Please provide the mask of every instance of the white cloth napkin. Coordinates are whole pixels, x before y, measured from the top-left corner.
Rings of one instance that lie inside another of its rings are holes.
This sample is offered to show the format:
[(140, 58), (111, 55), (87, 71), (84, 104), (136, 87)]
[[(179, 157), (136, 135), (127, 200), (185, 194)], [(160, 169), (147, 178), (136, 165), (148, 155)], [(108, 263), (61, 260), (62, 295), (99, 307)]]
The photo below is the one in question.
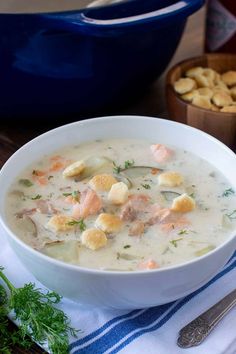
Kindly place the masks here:
[[(176, 341), (180, 329), (223, 297), (236, 288), (236, 251), (233, 257), (219, 274), (201, 289), (184, 298), (172, 303), (148, 309), (128, 311), (112, 310), (101, 310), (97, 308), (88, 308), (65, 299), (61, 302), (60, 307), (70, 318), (73, 327), (81, 330), (78, 334), (78, 339), (71, 338), (70, 354), (112, 354), (116, 353), (131, 354), (220, 354), (236, 354), (236, 307), (232, 309), (200, 346), (187, 349), (182, 349), (177, 346)], [(0, 265), (4, 266), (6, 274), (17, 287), (29, 282), (35, 283), (37, 287), (44, 288), (24, 267), (10, 248), (4, 237), (4, 231), (0, 229)]]

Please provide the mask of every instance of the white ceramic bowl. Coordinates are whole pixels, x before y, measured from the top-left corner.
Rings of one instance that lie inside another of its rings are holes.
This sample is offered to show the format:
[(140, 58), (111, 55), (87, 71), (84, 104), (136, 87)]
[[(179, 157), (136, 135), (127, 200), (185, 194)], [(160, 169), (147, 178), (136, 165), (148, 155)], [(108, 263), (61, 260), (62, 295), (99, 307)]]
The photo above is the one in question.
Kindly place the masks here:
[(145, 139), (175, 146), (188, 150), (207, 160), (222, 172), (236, 190), (236, 156), (230, 149), (214, 138), (198, 130), (182, 124), (156, 118), (129, 116), (114, 116), (87, 120), (66, 125), (43, 134), (22, 147), (9, 159), (2, 169), (0, 175), (1, 194), (0, 207), (0, 215), (1, 221), (8, 235), (8, 241), (19, 258), (29, 271), (45, 286), (56, 291), (60, 294), (81, 303), (124, 309), (143, 308), (167, 303), (187, 295), (202, 286), (214, 276), (230, 258), (236, 247), (236, 230), (222, 245), (205, 255), (184, 264), (162, 269), (132, 272), (115, 272), (87, 269), (64, 263), (48, 257), (34, 250), (22, 242), (8, 227), (4, 209), (6, 195), (11, 183), (27, 165), (40, 158), (43, 154), (52, 152), (68, 144), (78, 144), (82, 142), (102, 138), (112, 137)]

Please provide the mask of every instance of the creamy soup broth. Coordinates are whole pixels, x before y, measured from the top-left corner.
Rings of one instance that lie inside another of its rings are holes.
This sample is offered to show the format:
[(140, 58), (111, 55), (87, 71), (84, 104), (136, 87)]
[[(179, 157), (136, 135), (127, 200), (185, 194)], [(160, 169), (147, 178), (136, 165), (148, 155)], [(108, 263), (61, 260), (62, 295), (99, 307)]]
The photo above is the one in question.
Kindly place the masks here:
[(222, 174), (206, 161), (189, 152), (170, 146), (166, 146), (145, 141), (117, 139), (99, 140), (79, 145), (69, 146), (51, 155), (45, 156), (25, 170), (13, 184), (9, 192), (6, 205), (7, 217), (11, 228), (19, 238), (40, 252), (60, 260), (88, 268), (129, 271), (167, 267), (189, 261), (212, 250), (225, 241), (236, 227), (236, 200), (234, 190)]

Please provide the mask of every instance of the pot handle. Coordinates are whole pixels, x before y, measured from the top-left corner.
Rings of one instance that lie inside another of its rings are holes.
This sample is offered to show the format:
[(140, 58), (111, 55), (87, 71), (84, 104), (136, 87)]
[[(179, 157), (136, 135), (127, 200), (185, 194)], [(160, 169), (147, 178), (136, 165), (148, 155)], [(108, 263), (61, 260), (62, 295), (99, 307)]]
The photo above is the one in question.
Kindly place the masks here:
[[(83, 26), (83, 27), (98, 28), (113, 28), (137, 25), (142, 23), (143, 24), (153, 22), (157, 20), (161, 24), (162, 21), (167, 21), (174, 17), (176, 19), (184, 20), (188, 16), (198, 10), (205, 2), (205, 0), (181, 0), (177, 2), (164, 8), (159, 9), (145, 13), (137, 15), (119, 18), (111, 19), (98, 19), (91, 16), (96, 10), (89, 8), (81, 12), (71, 11), (73, 12), (58, 13), (43, 15), (44, 19), (49, 19), (54, 22), (54, 25), (59, 19), (61, 27), (63, 25), (64, 29), (76, 30), (76, 28)], [(50, 28), (53, 25), (51, 21)]]

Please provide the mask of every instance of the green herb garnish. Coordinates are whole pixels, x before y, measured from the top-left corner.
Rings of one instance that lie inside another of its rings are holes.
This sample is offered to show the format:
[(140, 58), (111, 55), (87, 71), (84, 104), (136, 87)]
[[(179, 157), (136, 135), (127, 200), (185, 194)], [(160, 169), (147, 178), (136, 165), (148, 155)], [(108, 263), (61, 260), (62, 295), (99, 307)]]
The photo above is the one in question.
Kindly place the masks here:
[(148, 184), (141, 184), (142, 187), (146, 189), (151, 189), (151, 186)]
[(72, 193), (63, 193), (63, 196), (67, 197), (72, 195)]
[(20, 346), (20, 347), (28, 350), (33, 343), (32, 343), (28, 337), (22, 338), (20, 331), (21, 330), (16, 330), (13, 332), (9, 330), (9, 323), (7, 318), (8, 312), (8, 300), (6, 291), (2, 285), (0, 285), (0, 353), (9, 354), (11, 353), (10, 348), (16, 345)]
[(191, 198), (195, 198), (195, 193), (194, 192), (189, 195)]
[(86, 224), (85, 224), (83, 219), (79, 220), (73, 220), (68, 222), (67, 225), (73, 226), (78, 225), (81, 231), (84, 231), (86, 228)]
[(131, 245), (126, 245), (122, 248), (127, 249), (131, 247)]
[(225, 214), (225, 216), (226, 216), (232, 221), (234, 219), (236, 219), (236, 209), (234, 210), (230, 213), (229, 214)]
[(119, 164), (118, 166), (113, 160), (113, 167), (114, 165), (113, 169), (114, 173), (115, 173), (119, 174), (122, 170), (122, 168)]
[(122, 165), (117, 165), (113, 160), (113, 167), (114, 165), (113, 169), (114, 173), (119, 174), (119, 173), (128, 169), (133, 166), (135, 162), (134, 162), (133, 158), (132, 160), (126, 160), (124, 163), (124, 167), (120, 166)]
[(178, 241), (183, 240), (183, 238), (179, 238), (177, 239), (171, 240), (170, 243), (175, 247), (179, 246), (178, 245), (178, 243), (177, 245)]
[(179, 235), (184, 235), (189, 233), (190, 232), (186, 229), (183, 229), (179, 231), (178, 234)]
[(20, 179), (19, 182), (20, 184), (26, 187), (30, 187), (34, 185), (33, 184), (29, 179)]
[(48, 180), (52, 179), (53, 178), (55, 177), (53, 175), (49, 175), (51, 176), (48, 176)]
[[(60, 303), (61, 298), (56, 292), (49, 292), (44, 293), (39, 289), (35, 288), (35, 285), (31, 283), (27, 284), (20, 288), (15, 288), (3, 272), (3, 268), (0, 266), (0, 277), (7, 287), (9, 291), (9, 297), (1, 284), (0, 287), (0, 353), (11, 353), (10, 348), (11, 345), (18, 344), (25, 348), (30, 346), (28, 336), (41, 345), (47, 343), (49, 348), (53, 354), (64, 354), (69, 353), (69, 342), (68, 335), (76, 336), (77, 331), (71, 327), (67, 315), (62, 311), (53, 305)], [(6, 317), (10, 312), (14, 313), (16, 319), (19, 324), (19, 329), (16, 333), (8, 331)]]
[(134, 164), (134, 160), (133, 159), (131, 160), (126, 160), (124, 164), (124, 168), (127, 169), (133, 166)]
[(42, 196), (38, 194), (36, 196), (31, 198), (33, 200), (37, 200), (41, 198)]
[(235, 191), (231, 188), (229, 188), (225, 190), (222, 194), (223, 197), (229, 197), (231, 195), (235, 194)]

